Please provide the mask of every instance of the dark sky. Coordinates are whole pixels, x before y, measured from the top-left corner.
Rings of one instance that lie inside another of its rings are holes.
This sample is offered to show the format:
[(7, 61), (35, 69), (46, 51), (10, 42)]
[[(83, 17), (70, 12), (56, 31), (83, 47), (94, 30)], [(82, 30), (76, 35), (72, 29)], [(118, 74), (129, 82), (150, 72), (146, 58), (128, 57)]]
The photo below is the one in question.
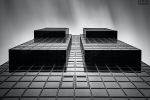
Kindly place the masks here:
[(127, 43), (137, 47), (142, 50), (142, 60), (150, 65), (150, 9), (150, 5), (138, 5), (136, 0), (0, 0), (0, 64), (1, 64), (8, 60), (8, 49), (32, 39), (33, 39), (33, 30), (46, 27), (68, 27), (70, 30), (70, 34), (82, 34), (83, 27), (95, 27), (99, 28), (104, 27), (113, 29), (118, 30), (118, 35), (119, 39)]

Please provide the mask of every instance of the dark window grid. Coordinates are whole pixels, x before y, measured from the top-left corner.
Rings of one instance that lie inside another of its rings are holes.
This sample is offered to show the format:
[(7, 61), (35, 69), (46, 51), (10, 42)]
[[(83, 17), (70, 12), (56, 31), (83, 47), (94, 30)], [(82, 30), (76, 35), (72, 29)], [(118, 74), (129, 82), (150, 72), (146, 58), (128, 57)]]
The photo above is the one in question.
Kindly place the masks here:
[[(30, 80), (30, 83), (26, 89), (25, 90), (20, 97), (22, 98), (26, 91), (30, 88), (31, 89), (30, 87), (33, 81), (38, 75), (37, 73), (34, 78), (33, 78), (31, 82)], [(41, 72), (39, 71), (43, 68), (42, 67), (44, 67), (43, 65), (41, 68), (38, 72), (39, 73)]]
[[(15, 81), (14, 80), (15, 84), (10, 88), (9, 89), (4, 95), (5, 98), (7, 94), (7, 93), (12, 90), (17, 83), (24, 77), (22, 75), (21, 78), (19, 80)], [(12, 75), (8, 76), (11, 77), (11, 76)]]
[(129, 77), (128, 75), (127, 77)]
[[(140, 89), (135, 86), (132, 81), (128, 78), (128, 76), (126, 76), (126, 75), (123, 71), (123, 73), (128, 79), (129, 80), (130, 80), (130, 81), (136, 88), (136, 90), (137, 90), (141, 93), (144, 98), (146, 98), (148, 98), (144, 96), (144, 95), (140, 90)], [(134, 72), (136, 74), (136, 72), (131, 69), (133, 73)], [(136, 75), (136, 76), (137, 76), (138, 75)]]
[[(64, 73), (63, 71), (63, 76), (60, 82), (59, 87), (57, 92), (57, 96), (58, 98), (60, 88), (61, 88), (64, 76), (65, 77), (67, 76), (65, 75), (64, 75), (65, 71)], [(74, 78), (75, 76), (73, 74), (73, 82), (72, 80), (73, 84), (74, 93), (73, 96), (74, 94), (73, 98), (75, 98), (75, 88), (76, 82), (76, 78)], [(76, 51), (73, 51), (69, 54), (72, 54), (73, 52), (74, 56), (76, 57)], [(76, 61), (75, 62), (74, 60), (74, 67), (76, 62)], [(77, 72), (75, 71), (77, 70), (73, 71), (73, 72)], [(77, 59), (75, 58), (75, 61), (76, 60)], [(72, 50), (72, 46), (71, 49)]]
[(104, 86), (109, 98), (111, 98), (111, 97), (105, 84), (104, 83), (104, 82), (101, 76), (97, 66), (95, 64), (97, 71), (98, 69), (98, 72), (102, 81)]
[(112, 75), (112, 76), (115, 80), (119, 86), (120, 88), (128, 99), (129, 99), (129, 97), (125, 92), (121, 85), (120, 85), (118, 81), (114, 76), (108, 66), (106, 64), (106, 66)]
[[(131, 69), (136, 75), (140, 77), (141, 80), (142, 79), (144, 82), (145, 83), (148, 85), (150, 84), (142, 78), (141, 77), (143, 77), (143, 75), (138, 75), (131, 67)], [(147, 72), (143, 71), (141, 72), (144, 72), (149, 75)], [(128, 78), (129, 80), (129, 77)], [(131, 82), (131, 79), (130, 80)], [(133, 82), (132, 81), (132, 83), (133, 83)]]
[[(43, 86), (41, 91), (40, 92), (38, 97), (40, 97), (44, 89), (44, 88), (46, 85), (50, 76), (49, 74), (48, 77), (44, 84), (44, 86)], [(55, 66), (56, 65), (54, 65), (50, 73), (51, 73)]]

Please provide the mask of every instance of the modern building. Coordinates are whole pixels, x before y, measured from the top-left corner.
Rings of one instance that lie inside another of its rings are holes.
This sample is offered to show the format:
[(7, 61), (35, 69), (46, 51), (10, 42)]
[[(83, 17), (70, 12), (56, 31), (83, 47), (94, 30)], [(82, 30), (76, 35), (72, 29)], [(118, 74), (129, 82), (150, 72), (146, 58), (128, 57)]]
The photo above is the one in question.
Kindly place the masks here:
[(108, 29), (100, 28), (83, 28), (83, 35), (69, 35), (69, 28), (44, 28), (46, 29), (34, 30), (34, 39), (13, 48), (9, 49), (9, 62), (4, 63), (0, 68), (0, 98), (3, 100), (150, 100), (150, 68), (148, 65), (141, 61), (141, 50), (123, 42), (117, 39), (117, 31)]

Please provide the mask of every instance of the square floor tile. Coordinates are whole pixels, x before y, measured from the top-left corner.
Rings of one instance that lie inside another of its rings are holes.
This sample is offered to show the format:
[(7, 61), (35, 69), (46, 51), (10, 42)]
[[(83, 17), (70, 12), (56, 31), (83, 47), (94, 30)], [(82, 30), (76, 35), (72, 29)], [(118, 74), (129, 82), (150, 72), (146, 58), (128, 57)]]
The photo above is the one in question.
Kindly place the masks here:
[(108, 96), (107, 91), (104, 89), (92, 89), (92, 95), (95, 96)]
[(60, 89), (58, 95), (59, 96), (74, 96), (74, 89)]

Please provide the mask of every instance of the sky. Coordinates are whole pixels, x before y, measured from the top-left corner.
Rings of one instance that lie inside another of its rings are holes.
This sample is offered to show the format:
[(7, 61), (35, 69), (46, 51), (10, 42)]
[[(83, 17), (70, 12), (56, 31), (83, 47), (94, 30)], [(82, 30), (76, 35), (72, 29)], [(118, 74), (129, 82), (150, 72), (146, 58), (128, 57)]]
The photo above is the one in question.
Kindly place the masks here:
[(34, 30), (47, 27), (65, 27), (69, 28), (69, 33), (74, 35), (78, 35), (83, 33), (83, 28), (108, 28), (113, 29), (118, 31), (118, 39), (123, 41), (136, 47), (142, 50), (142, 61), (143, 61), (150, 65), (150, 27), (150, 5), (139, 5), (137, 0), (0, 0), (0, 65), (7, 61), (8, 61), (9, 57), (8, 50), (13, 47), (32, 39), (33, 39), (33, 34)]

